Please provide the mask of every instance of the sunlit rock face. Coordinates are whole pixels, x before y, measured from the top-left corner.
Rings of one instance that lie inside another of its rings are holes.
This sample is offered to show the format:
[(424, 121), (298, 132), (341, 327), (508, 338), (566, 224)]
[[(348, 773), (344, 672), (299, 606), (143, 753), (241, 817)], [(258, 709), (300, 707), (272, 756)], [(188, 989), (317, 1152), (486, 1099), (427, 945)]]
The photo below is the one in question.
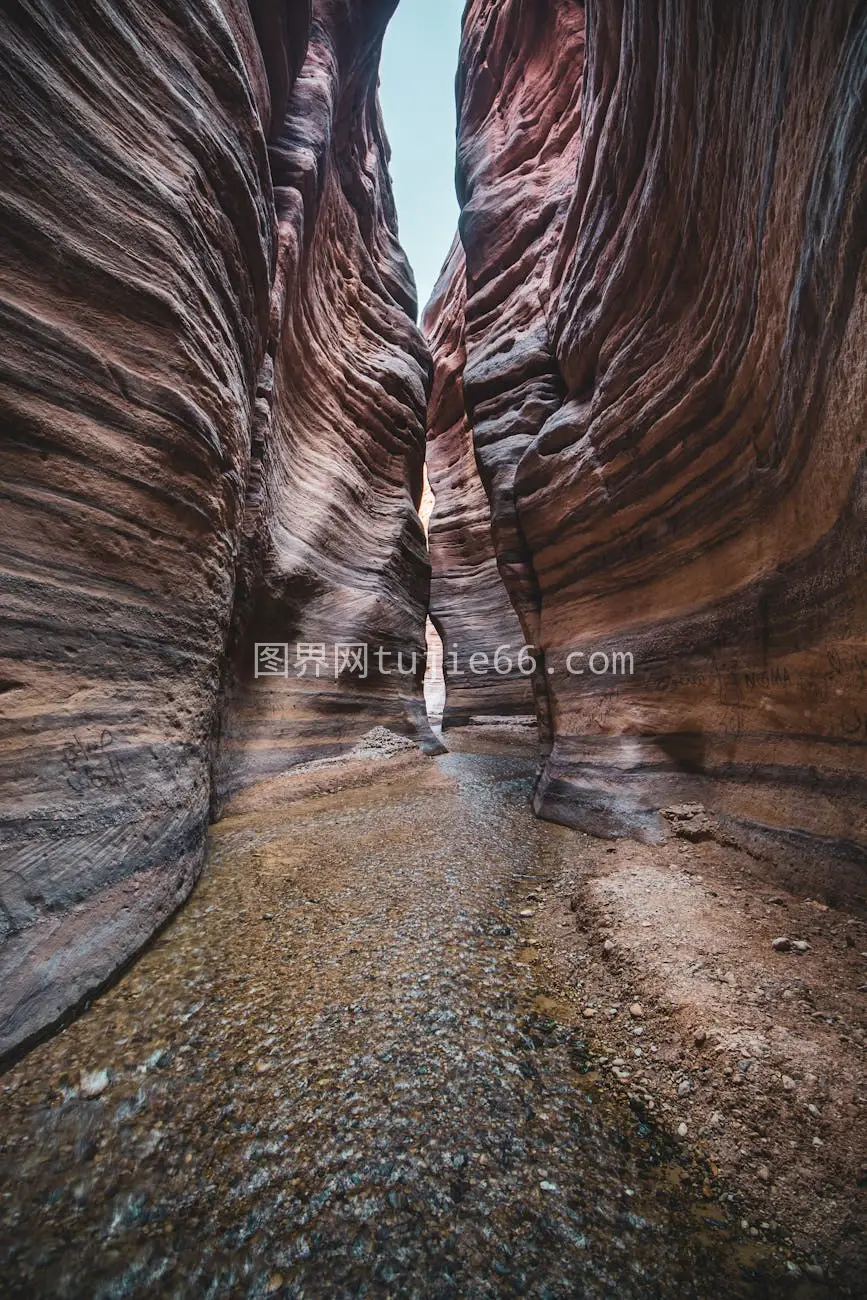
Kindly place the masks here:
[[(95, 8), (20, 0), (0, 17), (2, 164), (0, 168), (0, 437), (3, 443), (3, 629), (0, 644), (0, 1056), (57, 1018), (115, 971), (185, 898), (200, 868), (209, 809), (222, 793), (316, 753), (336, 749), (377, 720), (409, 728), (421, 711), (417, 676), (334, 680), (333, 643), (356, 641), (422, 653), (428, 572), (415, 504), (420, 495), (429, 358), (415, 326), (412, 279), (399, 248), (375, 90), (379, 47), (391, 4), (224, 1), (113, 0)], [(289, 679), (253, 677), (256, 640), (289, 645)], [(328, 677), (293, 683), (297, 641), (324, 644)]]
[[(471, 0), (465, 15), (459, 84), (459, 175), (466, 274), (464, 398), (482, 483), (490, 500), (498, 565), (524, 627), (543, 651), (537, 701), (549, 756), (535, 797), (539, 813), (607, 835), (664, 836), (666, 806), (696, 801), (715, 811), (719, 830), (813, 884), (864, 893), (867, 682), (865, 563), (867, 356), (863, 255), (867, 228), (866, 16), (856, 0), (691, 4), (687, 0), (541, 5)], [(634, 676), (612, 676), (612, 653), (634, 656)], [(609, 655), (609, 673), (590, 673), (593, 651)]]
[(505, 716), (533, 714), (533, 693), (529, 677), (521, 671), (530, 667), (529, 657), (522, 653), (525, 636), (498, 572), (491, 531), (491, 510), (479, 477), (463, 393), (463, 373), (466, 360), (464, 329), (466, 295), (465, 262), (460, 241), (456, 241), (424, 317), (424, 330), (436, 357), (435, 379), (428, 409), (428, 475), (436, 499), (428, 534), (433, 569), (429, 613), (444, 642), (443, 665), (446, 688), (443, 727), (467, 724), (475, 716)]

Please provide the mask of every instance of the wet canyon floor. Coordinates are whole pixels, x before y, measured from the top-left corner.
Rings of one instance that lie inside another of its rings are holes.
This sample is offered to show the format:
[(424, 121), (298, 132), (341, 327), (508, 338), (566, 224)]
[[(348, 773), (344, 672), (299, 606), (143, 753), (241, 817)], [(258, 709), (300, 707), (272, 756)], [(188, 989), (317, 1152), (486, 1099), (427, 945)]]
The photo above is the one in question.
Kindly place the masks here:
[(544, 997), (521, 953), (535, 886), (575, 849), (572, 832), (534, 820), (528, 804), (533, 758), (454, 752), (412, 767), (399, 779), (226, 819), (214, 828), (208, 866), (189, 904), (125, 976), (83, 1016), (0, 1078), (0, 1274), (4, 1296), (545, 1297), (743, 1297), (813, 1294), (786, 1279), (783, 1265), (741, 1234), (708, 1190), (704, 1172), (645, 1117), (607, 1093), (577, 1022)]

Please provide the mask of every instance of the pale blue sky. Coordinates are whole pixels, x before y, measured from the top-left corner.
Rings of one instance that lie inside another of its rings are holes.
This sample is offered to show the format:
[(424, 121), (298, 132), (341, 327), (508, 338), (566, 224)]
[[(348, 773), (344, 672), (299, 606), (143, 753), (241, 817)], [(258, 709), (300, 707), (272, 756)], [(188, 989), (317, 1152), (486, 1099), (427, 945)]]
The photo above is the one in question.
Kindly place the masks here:
[(464, 0), (401, 0), (386, 34), (382, 56), (380, 93), (386, 129), (392, 148), (392, 173), (401, 239), (415, 273), (421, 310), (429, 298), (457, 227), (458, 210), (454, 186), (455, 152), (455, 112), (454, 87)]

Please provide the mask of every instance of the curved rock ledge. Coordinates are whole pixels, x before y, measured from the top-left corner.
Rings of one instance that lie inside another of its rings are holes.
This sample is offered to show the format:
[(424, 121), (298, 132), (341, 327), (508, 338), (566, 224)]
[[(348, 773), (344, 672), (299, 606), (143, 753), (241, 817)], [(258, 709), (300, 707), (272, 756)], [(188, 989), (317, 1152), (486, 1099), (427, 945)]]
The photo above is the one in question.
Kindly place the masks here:
[[(377, 721), (424, 726), (420, 687), (428, 565), (416, 505), (420, 500), (429, 356), (414, 324), (414, 288), (397, 239), (375, 86), (382, 33), (394, 5), (332, 2), (117, 0), (95, 7), (16, 0), (0, 18), (4, 92), (0, 113), (0, 414), (3, 448), (2, 637), (0, 660), (0, 1056), (21, 1044), (99, 987), (147, 939), (188, 893), (200, 868), (210, 806), (247, 783), (347, 744)], [(417, 677), (304, 683), (252, 680), (254, 641), (382, 642), (419, 653)]]
[[(699, 803), (713, 810), (727, 834), (814, 886), (863, 898), (867, 840), (867, 595), (865, 575), (865, 415), (867, 390), (864, 246), (867, 235), (867, 18), (856, 0), (758, 1), (748, 6), (632, 1), (537, 6), (472, 0), (465, 13), (459, 84), (459, 169), (467, 290), (463, 329), (466, 351), (463, 390), (482, 482), (490, 502), (498, 565), (523, 626), (545, 656), (536, 699), (549, 756), (535, 798), (540, 814), (603, 834), (662, 838), (670, 804)], [(634, 676), (567, 673), (566, 656), (596, 651), (634, 655)], [(453, 345), (442, 335), (437, 364)]]

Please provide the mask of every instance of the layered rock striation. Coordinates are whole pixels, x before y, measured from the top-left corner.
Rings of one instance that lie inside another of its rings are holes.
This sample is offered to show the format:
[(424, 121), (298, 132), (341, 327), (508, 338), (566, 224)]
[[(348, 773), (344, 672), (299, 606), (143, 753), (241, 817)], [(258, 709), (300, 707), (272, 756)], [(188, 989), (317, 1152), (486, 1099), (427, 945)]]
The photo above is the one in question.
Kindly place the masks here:
[(532, 715), (534, 707), (529, 658), (522, 653), (526, 638), (499, 575), (491, 530), (491, 511), (477, 470), (472, 434), (465, 407), (463, 381), (465, 360), (464, 323), (466, 280), (462, 245), (456, 241), (422, 322), (437, 362), (428, 412), (427, 468), (435, 503), (428, 531), (432, 568), (429, 614), (443, 641), (442, 659), (446, 693), (442, 727), (465, 725), (475, 717)]
[[(396, 4), (319, 4), (304, 66), (291, 94), (282, 128), (270, 148), (277, 230), (277, 251), (269, 336), (258, 388), (259, 415), (255, 424), (221, 732), (216, 794), (220, 803), (251, 782), (273, 775), (292, 763), (331, 754), (377, 723), (413, 730), (433, 749), (422, 693), (430, 565), (418, 508), (422, 492), (425, 416), (431, 369), (430, 352), (415, 324), (417, 305), (412, 273), (396, 237), (397, 225), (387, 168), (388, 154), (377, 94), (379, 54), (386, 22)], [(288, 676), (257, 677), (256, 645), (289, 645)]]
[[(605, 835), (665, 836), (670, 806), (698, 802), (714, 812), (716, 829), (816, 887), (864, 894), (867, 788), (867, 579), (865, 573), (867, 354), (864, 247), (867, 236), (867, 15), (857, 0), (760, 0), (748, 6), (619, 0), (617, 4), (471, 0), (465, 13), (459, 79), (458, 165), (466, 291), (445, 287), (449, 319), (437, 322), (436, 364), (447, 364), (459, 336), (464, 342), (463, 396), (480, 478), (490, 505), (498, 567), (527, 636), (538, 646), (537, 705), (547, 758), (535, 799), (539, 813)], [(436, 554), (435, 588), (450, 581)]]
[[(539, 595), (532, 557), (524, 541), (516, 509), (514, 485), (516, 466), (546, 417), (559, 408), (564, 387), (549, 345), (541, 295), (573, 184), (579, 138), (585, 13), (576, 5), (531, 6), (509, 3), (470, 5), (465, 14), (458, 87), (459, 104), (458, 181), (461, 210), (459, 243), (447, 262), (425, 319), (437, 370), (428, 423), (429, 470), (438, 502), (430, 533), (433, 574), (431, 609), (448, 639), (494, 658), (499, 644), (534, 648), (505, 681), (492, 669), (483, 677), (469, 676), (469, 656), (460, 659), (465, 675), (448, 689), (446, 722), (453, 710), (459, 721), (474, 713), (537, 712), (544, 751), (550, 744), (547, 677), (538, 622)], [(493, 574), (494, 559), (513, 606), (508, 610), (501, 582)]]
[[(313, 755), (334, 752), (379, 720), (410, 730), (420, 722), (428, 564), (419, 517), (429, 356), (416, 326), (413, 280), (398, 244), (376, 88), (380, 43), (393, 4), (336, 2), (110, 0), (99, 7), (17, 0), (0, 17), (4, 93), (0, 107), (0, 438), (2, 442), (2, 636), (0, 650), (0, 1056), (28, 1039), (94, 990), (136, 951), (187, 894), (200, 870), (208, 812), (235, 789)], [(405, 675), (334, 669), (337, 642), (405, 650)], [(286, 645), (287, 677), (256, 677), (255, 642)], [(298, 642), (324, 647), (324, 666), (297, 678)]]

